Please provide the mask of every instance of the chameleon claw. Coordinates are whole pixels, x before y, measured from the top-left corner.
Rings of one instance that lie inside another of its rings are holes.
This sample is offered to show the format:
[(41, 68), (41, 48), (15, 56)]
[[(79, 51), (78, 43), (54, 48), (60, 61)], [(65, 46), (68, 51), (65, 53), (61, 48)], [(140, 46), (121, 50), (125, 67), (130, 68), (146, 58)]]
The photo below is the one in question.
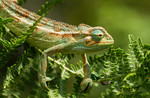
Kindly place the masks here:
[(82, 91), (85, 92), (89, 91), (89, 90), (92, 86), (93, 83), (92, 80), (93, 79), (87, 78), (83, 80), (80, 85)]
[(54, 80), (54, 76), (53, 78), (47, 77), (46, 78), (46, 82), (50, 82), (50, 81)]

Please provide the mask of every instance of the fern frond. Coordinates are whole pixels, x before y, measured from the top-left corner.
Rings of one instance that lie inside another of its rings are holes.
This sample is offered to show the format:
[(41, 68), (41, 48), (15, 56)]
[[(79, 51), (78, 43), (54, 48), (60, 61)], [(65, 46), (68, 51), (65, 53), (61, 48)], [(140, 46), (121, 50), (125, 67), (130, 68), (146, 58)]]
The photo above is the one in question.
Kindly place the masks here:
[(57, 78), (56, 76), (54, 80), (49, 83), (51, 84), (48, 84), (48, 85), (50, 89), (47, 93), (48, 93), (49, 98), (57, 98), (55, 97), (59, 98), (66, 97), (66, 88), (67, 80), (69, 79), (62, 79), (61, 77), (61, 73), (60, 75), (58, 71), (58, 75)]
[[(8, 69), (5, 80), (4, 79), (3, 86), (3, 95), (8, 97), (12, 97), (14, 96), (20, 98), (20, 97), (31, 96), (38, 95), (39, 93), (43, 93), (42, 96), (45, 95), (43, 96), (46, 96), (46, 92), (45, 94), (42, 92), (44, 92), (39, 83), (38, 77), (37, 74), (38, 70), (39, 70), (37, 66), (40, 64), (40, 59), (41, 57), (39, 53), (37, 52), (33, 52), (36, 50), (32, 49), (30, 49), (24, 52), (24, 54), (17, 62), (17, 63), (9, 68)], [(26, 92), (25, 96), (24, 93), (24, 92)], [(33, 94), (35, 95), (32, 95)]]
[[(135, 66), (136, 65), (139, 65), (141, 61), (142, 63), (144, 59), (144, 54), (142, 49), (143, 47), (142, 43), (140, 39), (138, 39), (138, 42), (134, 40), (133, 36), (131, 35), (129, 35), (129, 40), (130, 44), (129, 45), (130, 55), (132, 55), (131, 59), (135, 58), (135, 60), (131, 62), (135, 62)], [(136, 66), (134, 67), (138, 67), (140, 66)], [(135, 56), (135, 57), (134, 58), (134, 56)], [(136, 64), (136, 63), (137, 63), (138, 64)]]
[(88, 94), (83, 93), (80, 88), (80, 84), (82, 80), (82, 78), (77, 76), (76, 79), (76, 83), (73, 83), (73, 94), (70, 95), (71, 98), (83, 98)]
[(75, 65), (70, 64), (71, 70), (78, 74), (79, 76), (80, 74), (83, 78), (83, 63), (81, 61), (79, 62)]
[(117, 98), (115, 94), (109, 89), (106, 89), (106, 93), (101, 93), (101, 97), (99, 98)]
[(22, 4), (27, 2), (27, 0), (16, 0), (18, 1), (18, 5), (22, 5)]
[(52, 10), (53, 8), (54, 7), (58, 4), (64, 1), (65, 0), (52, 0), (48, 2), (46, 2), (46, 4), (41, 6), (41, 10), (38, 11), (38, 13), (39, 15), (48, 14), (48, 10)]

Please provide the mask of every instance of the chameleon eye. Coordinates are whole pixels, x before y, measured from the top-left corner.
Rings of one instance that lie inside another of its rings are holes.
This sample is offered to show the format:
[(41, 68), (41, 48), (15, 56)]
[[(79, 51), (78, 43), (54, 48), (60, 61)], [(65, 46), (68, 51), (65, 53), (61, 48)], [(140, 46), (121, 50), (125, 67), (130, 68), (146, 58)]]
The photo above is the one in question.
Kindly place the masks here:
[(94, 30), (91, 32), (91, 35), (94, 41), (100, 41), (104, 36), (104, 32), (102, 30), (98, 29)]

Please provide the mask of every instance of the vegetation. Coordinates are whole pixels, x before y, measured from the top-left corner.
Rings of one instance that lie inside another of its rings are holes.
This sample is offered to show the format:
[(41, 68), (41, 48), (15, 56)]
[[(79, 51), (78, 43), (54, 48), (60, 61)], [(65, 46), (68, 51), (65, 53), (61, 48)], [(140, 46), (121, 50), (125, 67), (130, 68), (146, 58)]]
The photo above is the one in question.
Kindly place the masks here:
[[(26, 35), (19, 36), (17, 37), (13, 35), (11, 31), (7, 30), (9, 29), (4, 26), (13, 19), (5, 19), (0, 18), (0, 47), (1, 45), (0, 52), (0, 97), (29, 98), (33, 97), (44, 98), (50, 97), (53, 98), (58, 97), (62, 97), (79, 98), (88, 96), (90, 92), (85, 93), (80, 90), (80, 84), (83, 78), (83, 74), (82, 67), (83, 65), (81, 61), (74, 64), (68, 63), (74, 58), (75, 54), (64, 54), (58, 53), (52, 56), (53, 57), (48, 57), (48, 65), (47, 76), (51, 77), (52, 81), (48, 82), (48, 86), (50, 89), (50, 91), (45, 91), (40, 85), (38, 77), (38, 73), (40, 69), (41, 51), (29, 46), (25, 41), (25, 40), (31, 33), (35, 28), (37, 24), (43, 16), (41, 18), (32, 26), (31, 26)], [(107, 85), (105, 92), (98, 92), (100, 98), (108, 98), (112, 97), (117, 98), (144, 98), (150, 96), (150, 45), (141, 43), (143, 42), (139, 38), (136, 41), (133, 36), (129, 34), (129, 38), (128, 51), (126, 52), (120, 48), (114, 49), (116, 48), (111, 47), (108, 52), (104, 53), (103, 55), (99, 55), (89, 56), (88, 60), (91, 66), (92, 75), (92, 79), (95, 84), (106, 86)], [(16, 52), (21, 48), (23, 47), (23, 53), (19, 56), (15, 62), (11, 62), (13, 57), (14, 57)], [(41, 9), (40, 13), (45, 14), (47, 9), (45, 5), (45, 11)], [(72, 80), (71, 85), (68, 86), (68, 82), (70, 85), (70, 80)], [(72, 78), (75, 77), (75, 79)]]

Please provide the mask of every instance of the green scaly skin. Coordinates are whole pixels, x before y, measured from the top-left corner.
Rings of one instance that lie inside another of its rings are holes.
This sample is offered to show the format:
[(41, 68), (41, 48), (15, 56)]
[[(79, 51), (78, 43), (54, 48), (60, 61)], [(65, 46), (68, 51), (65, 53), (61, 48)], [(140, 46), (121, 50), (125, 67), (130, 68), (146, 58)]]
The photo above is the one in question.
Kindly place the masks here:
[[(47, 56), (60, 52), (63, 53), (78, 53), (82, 54), (84, 64), (83, 68), (84, 72), (85, 75), (83, 80), (81, 83), (81, 90), (86, 91), (92, 86), (92, 83), (90, 69), (85, 53), (100, 51), (105, 49), (111, 46), (114, 42), (113, 38), (109, 35), (105, 29), (101, 27), (92, 27), (85, 24), (80, 24), (77, 26), (75, 26), (60, 22), (50, 19), (44, 17), (37, 26), (37, 30), (36, 28), (32, 33), (26, 40), (30, 45), (36, 48), (43, 50), (42, 56), (43, 58), (41, 64), (41, 74), (39, 75), (42, 86), (48, 90), (50, 89), (46, 86), (46, 82), (48, 78), (46, 78), (47, 60)], [(40, 18), (40, 16), (21, 7), (17, 5), (17, 0), (0, 0), (0, 16), (5, 19), (6, 18), (12, 18), (15, 20), (12, 22), (7, 24), (6, 27), (10, 29), (14, 34), (18, 35), (18, 36), (23, 34), (26, 33), (30, 26), (32, 26), (34, 22)]]

